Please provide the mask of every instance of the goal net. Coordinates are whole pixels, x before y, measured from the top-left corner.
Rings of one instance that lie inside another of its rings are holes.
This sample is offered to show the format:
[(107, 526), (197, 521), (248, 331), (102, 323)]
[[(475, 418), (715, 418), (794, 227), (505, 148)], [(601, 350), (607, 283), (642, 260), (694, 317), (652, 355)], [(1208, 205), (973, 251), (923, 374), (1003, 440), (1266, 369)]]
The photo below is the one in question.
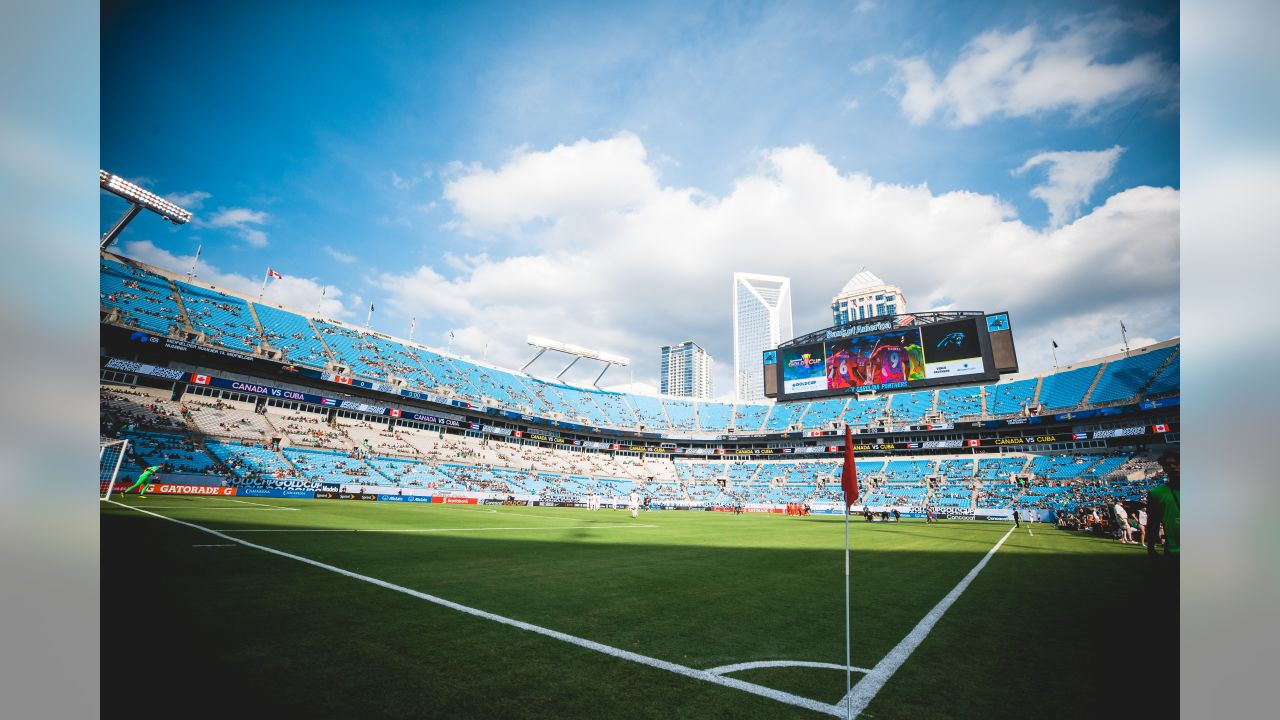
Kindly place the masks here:
[(115, 440), (101, 439), (100, 444), (99, 467), (99, 490), (100, 500), (107, 500), (117, 490), (116, 483), (125, 455), (129, 440)]

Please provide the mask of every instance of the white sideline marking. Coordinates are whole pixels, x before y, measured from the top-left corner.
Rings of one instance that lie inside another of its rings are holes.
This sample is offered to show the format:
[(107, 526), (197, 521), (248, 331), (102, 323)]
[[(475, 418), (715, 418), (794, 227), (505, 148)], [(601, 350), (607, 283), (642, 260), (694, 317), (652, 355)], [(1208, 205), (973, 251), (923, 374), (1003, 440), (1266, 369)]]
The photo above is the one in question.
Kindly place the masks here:
[(538, 531), (576, 529), (627, 528), (654, 528), (658, 526), (638, 524), (634, 525), (618, 523), (580, 526), (496, 527), (464, 528), (415, 528), (393, 529), (330, 529), (326, 528), (316, 529), (312, 528), (284, 529), (279, 528), (265, 529), (225, 529), (221, 532), (249, 533), (254, 532), (280, 532), (284, 533), (305, 532), (356, 532), (379, 533), (419, 533), (444, 532), (512, 531)]
[[(719, 675), (754, 669), (780, 667), (803, 667), (842, 670), (846, 670), (846, 666), (842, 664), (808, 661), (772, 660), (758, 661), (744, 662), (712, 668), (706, 671)], [(868, 669), (848, 665), (849, 670), (860, 673), (870, 673)]]
[(280, 507), (272, 506), (250, 507), (228, 506), (208, 506), (198, 507), (191, 505), (172, 506), (154, 505), (149, 504), (145, 506), (150, 509), (189, 509), (201, 511), (218, 510), (236, 510), (240, 511), (255, 510), (296, 510), (299, 508)]
[(636, 653), (456, 603), (442, 598), (269, 547), (252, 543), (197, 524), (154, 513), (144, 509), (107, 501), (165, 520), (190, 527), (251, 548), (294, 560), (325, 570), (424, 600), (466, 614), (514, 627), (608, 655), (710, 683), (732, 688), (788, 704), (835, 716), (842, 716), (843, 712), (839, 707), (770, 688)]
[(971, 583), (1014, 530), (1011, 526), (1004, 535), (950, 592), (917, 624), (914, 629), (867, 673), (860, 680), (837, 706), (845, 715), (844, 708), (849, 705), (849, 717), (857, 717), (874, 698), (883, 686), (923, 641), (948, 609)]
[(194, 544), (190, 547), (236, 547), (236, 544), (232, 543), (226, 543), (222, 544)]

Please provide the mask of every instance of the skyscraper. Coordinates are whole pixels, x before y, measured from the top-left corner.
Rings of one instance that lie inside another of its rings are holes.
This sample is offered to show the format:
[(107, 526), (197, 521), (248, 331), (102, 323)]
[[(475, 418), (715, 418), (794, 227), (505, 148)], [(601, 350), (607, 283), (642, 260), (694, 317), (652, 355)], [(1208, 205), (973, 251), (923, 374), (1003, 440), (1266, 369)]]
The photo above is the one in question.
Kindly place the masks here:
[(832, 301), (833, 322), (836, 326), (876, 316), (907, 313), (905, 297), (898, 287), (889, 285), (864, 266), (850, 279)]
[(677, 345), (661, 346), (661, 394), (703, 399), (710, 399), (712, 395), (712, 369), (713, 359), (705, 350), (692, 341), (687, 340)]
[(789, 278), (747, 273), (733, 273), (734, 376), (737, 400), (758, 401), (764, 399), (762, 352), (793, 338), (792, 314)]

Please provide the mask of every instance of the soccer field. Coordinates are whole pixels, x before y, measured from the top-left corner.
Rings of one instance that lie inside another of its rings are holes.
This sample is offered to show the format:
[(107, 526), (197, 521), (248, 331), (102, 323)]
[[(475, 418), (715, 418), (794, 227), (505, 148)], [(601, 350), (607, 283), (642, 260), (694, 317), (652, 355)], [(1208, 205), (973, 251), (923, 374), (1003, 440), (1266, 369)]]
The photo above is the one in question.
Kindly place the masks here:
[[(844, 716), (843, 521), (839, 518), (652, 511), (633, 521), (625, 511), (333, 501), (152, 496), (101, 503), (103, 716), (248, 716), (531, 718), (785, 718)], [(1164, 673), (1140, 663), (1153, 650), (1177, 667), (1176, 643), (1150, 631), (1152, 572), (1142, 549), (1046, 527), (975, 521), (870, 523), (851, 521), (854, 710), (863, 718), (982, 718), (1069, 717), (1097, 704), (1130, 703), (1147, 717), (1149, 685)]]

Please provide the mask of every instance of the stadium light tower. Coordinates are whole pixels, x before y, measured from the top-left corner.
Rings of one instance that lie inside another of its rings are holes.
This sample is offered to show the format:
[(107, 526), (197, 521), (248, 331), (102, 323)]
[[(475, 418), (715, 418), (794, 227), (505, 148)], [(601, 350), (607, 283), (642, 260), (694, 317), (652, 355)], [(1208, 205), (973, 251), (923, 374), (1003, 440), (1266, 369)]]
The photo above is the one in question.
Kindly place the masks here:
[(100, 187), (126, 200), (131, 204), (129, 208), (103, 237), (100, 242), (100, 250), (105, 250), (120, 234), (143, 208), (156, 213), (166, 220), (176, 225), (184, 224), (192, 220), (192, 213), (116, 175), (100, 169)]
[(593, 386), (599, 387), (598, 383), (610, 367), (616, 365), (622, 367), (629, 366), (629, 358), (602, 351), (595, 350), (530, 335), (526, 338), (529, 345), (538, 348), (538, 352), (521, 369), (522, 373), (548, 350), (559, 352), (575, 357), (556, 377), (557, 381), (581, 359), (595, 360), (605, 363), (604, 367), (600, 373), (593, 382)]

